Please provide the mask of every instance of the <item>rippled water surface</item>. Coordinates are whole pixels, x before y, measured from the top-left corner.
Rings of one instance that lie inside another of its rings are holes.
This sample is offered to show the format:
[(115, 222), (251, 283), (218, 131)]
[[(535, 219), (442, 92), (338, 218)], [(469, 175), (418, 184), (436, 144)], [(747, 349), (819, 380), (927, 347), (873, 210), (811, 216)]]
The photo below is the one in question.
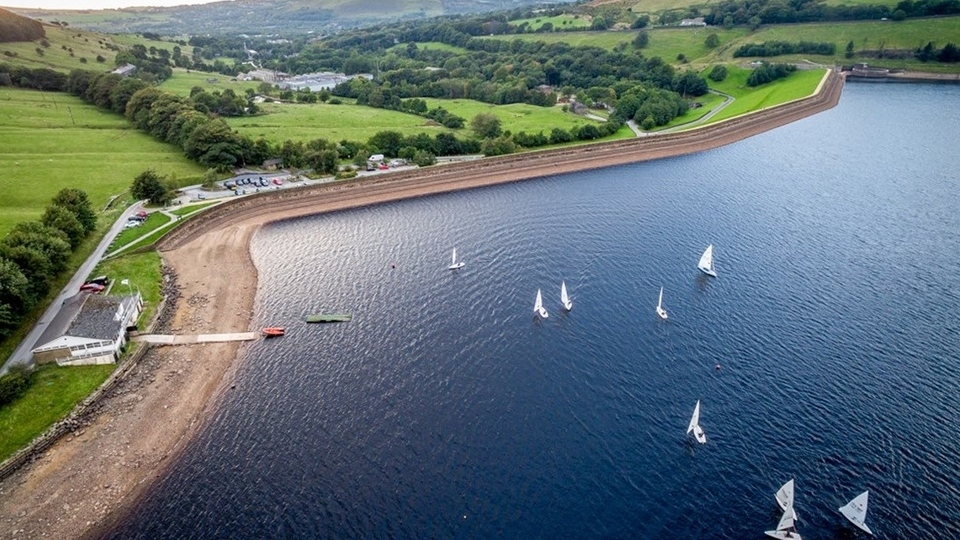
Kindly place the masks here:
[[(252, 250), (261, 276), (255, 325), (286, 325), (287, 337), (256, 343), (244, 354), (235, 389), (182, 458), (113, 536), (120, 538), (759, 538), (779, 521), (773, 494), (784, 481), (795, 477), (798, 528), (806, 539), (854, 538), (836, 508), (869, 488), (869, 523), (879, 538), (948, 539), (960, 536), (957, 424), (960, 335), (960, 149), (954, 140), (960, 119), (960, 86), (848, 84), (838, 108), (731, 146), (691, 156), (394, 203), (275, 224), (258, 232)], [(352, 311), (354, 321), (335, 325), (303, 325), (304, 314)], [(696, 446), (684, 433), (697, 398), (708, 443)], [(709, 243), (714, 244), (719, 278), (707, 279), (694, 266)], [(560, 280), (565, 279), (576, 305), (568, 315), (559, 310)], [(540, 287), (550, 319), (535, 322), (531, 308)], [(661, 285), (670, 320), (659, 322), (653, 311)], [(456, 273), (446, 269), (454, 245), (467, 266)]]

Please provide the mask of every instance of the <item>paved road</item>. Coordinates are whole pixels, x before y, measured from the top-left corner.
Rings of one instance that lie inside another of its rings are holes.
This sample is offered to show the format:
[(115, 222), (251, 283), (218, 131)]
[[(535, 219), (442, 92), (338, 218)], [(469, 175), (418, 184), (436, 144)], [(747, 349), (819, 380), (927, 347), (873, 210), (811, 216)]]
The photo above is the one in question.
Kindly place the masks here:
[(0, 374), (6, 373), (13, 365), (30, 365), (32, 361), (31, 350), (36, 347), (38, 340), (46, 328), (47, 324), (56, 316), (64, 302), (69, 298), (77, 294), (80, 287), (90, 275), (118, 233), (122, 231), (129, 217), (142, 209), (141, 203), (136, 203), (125, 210), (111, 227), (98, 246), (84, 262), (46, 310), (32, 329), (0, 369)]

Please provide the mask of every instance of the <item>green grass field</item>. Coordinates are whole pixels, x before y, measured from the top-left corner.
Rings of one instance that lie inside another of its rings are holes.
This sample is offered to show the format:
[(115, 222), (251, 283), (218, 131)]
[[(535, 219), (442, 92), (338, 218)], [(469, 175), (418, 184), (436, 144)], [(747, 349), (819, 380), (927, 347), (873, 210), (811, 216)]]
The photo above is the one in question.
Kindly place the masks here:
[[(141, 253), (131, 254), (100, 261), (97, 265), (91, 276), (108, 275), (111, 280), (110, 295), (124, 295), (140, 290), (144, 303), (144, 310), (139, 319), (142, 328), (144, 323), (151, 320), (161, 300), (161, 288), (162, 282), (160, 256), (156, 251)], [(120, 283), (125, 279), (129, 280), (129, 286)]]
[[(450, 130), (422, 117), (399, 112), (354, 105), (348, 101), (340, 105), (318, 104), (290, 104), (264, 103), (261, 108), (267, 113), (253, 117), (227, 119), (228, 124), (239, 132), (255, 139), (261, 137), (277, 144), (286, 140), (305, 141), (322, 138), (332, 141), (346, 140), (364, 142), (379, 131), (392, 130), (408, 135), (426, 133), (432, 136), (442, 132), (453, 132), (462, 137), (471, 136), (468, 126), (459, 130)], [(525, 131), (531, 133), (542, 131), (548, 133), (554, 126), (566, 129), (595, 121), (564, 112), (558, 107), (541, 107), (525, 104), (516, 104), (496, 106), (472, 100), (444, 100), (425, 98), (429, 108), (440, 106), (468, 121), (481, 112), (492, 112), (501, 119), (503, 129), (513, 132)]]
[(86, 191), (96, 211), (103, 208), (111, 197), (126, 192), (135, 177), (146, 169), (153, 169), (163, 175), (176, 177), (180, 182), (200, 183), (205, 169), (187, 160), (178, 148), (160, 142), (132, 128), (122, 116), (104, 112), (70, 95), (9, 88), (0, 88), (0, 169), (5, 171), (4, 196), (0, 202), (0, 235), (6, 234), (16, 223), (39, 218), (48, 202), (61, 188), (74, 187)]
[(746, 113), (777, 105), (811, 95), (824, 76), (825, 70), (820, 69), (808, 70), (798, 70), (786, 78), (758, 87), (751, 88), (745, 85), (751, 70), (728, 65), (728, 77), (720, 83), (709, 81), (711, 88), (733, 96), (736, 100), (711, 119), (711, 123), (734, 117)]
[[(724, 29), (719, 27), (697, 28), (648, 28), (649, 45), (641, 51), (648, 57), (658, 57), (678, 67), (684, 67), (676, 58), (683, 53), (691, 66), (698, 68), (710, 63), (723, 62), (749, 62), (750, 59), (733, 59), (733, 53), (740, 45), (770, 41), (792, 41), (830, 42), (836, 45), (837, 54), (833, 56), (809, 55), (792, 55), (770, 58), (775, 62), (811, 62), (829, 66), (865, 61), (890, 67), (925, 71), (955, 73), (960, 70), (960, 65), (954, 64), (922, 63), (913, 59), (901, 60), (874, 60), (862, 58), (845, 59), (844, 54), (847, 42), (854, 41), (855, 50), (900, 49), (915, 49), (932, 40), (939, 48), (949, 42), (960, 45), (960, 16), (900, 21), (869, 21), (763, 26), (754, 33), (745, 28)], [(596, 31), (494, 36), (485, 39), (540, 41), (547, 43), (568, 43), (572, 45), (593, 46), (611, 50), (619, 44), (631, 42), (638, 31)], [(716, 33), (720, 40), (720, 46), (711, 50), (704, 45), (707, 36)]]
[(231, 77), (216, 73), (209, 73), (194, 71), (190, 71), (177, 67), (170, 78), (162, 82), (158, 88), (182, 96), (189, 96), (191, 89), (198, 86), (209, 92), (220, 91), (231, 88), (237, 95), (244, 95), (247, 88), (257, 89), (261, 81), (238, 81)]
[(261, 105), (262, 114), (258, 116), (226, 119), (227, 123), (238, 132), (254, 139), (262, 138), (275, 143), (281, 143), (287, 140), (306, 141), (322, 138), (332, 142), (343, 140), (365, 142), (377, 132), (391, 130), (408, 135), (424, 132), (431, 135), (451, 131), (425, 118), (394, 111), (354, 105), (346, 101), (341, 105), (320, 104), (295, 104), (265, 103)]
[[(799, 55), (776, 57), (773, 61), (792, 61), (804, 59), (825, 64), (863, 62), (882, 64), (887, 66), (929, 71), (960, 72), (960, 65), (954, 64), (922, 63), (913, 59), (897, 60), (846, 59), (843, 55), (848, 42), (853, 41), (855, 50), (902, 49), (916, 49), (931, 41), (940, 48), (948, 42), (960, 45), (960, 16), (927, 19), (916, 19), (897, 22), (891, 21), (868, 21), (845, 23), (823, 23), (761, 27), (755, 34), (739, 39), (740, 44), (779, 40), (784, 41), (798, 41), (827, 42), (836, 44), (837, 54), (833, 56)], [(733, 47), (724, 56), (732, 57)]]
[(38, 436), (67, 414), (96, 388), (106, 380), (115, 368), (115, 365), (60, 367), (53, 365), (40, 368), (34, 375), (33, 383), (24, 395), (6, 406), (0, 408), (0, 431), (3, 435), (0, 439), (0, 461), (4, 460)]
[[(119, 47), (125, 47), (111, 36), (68, 27), (64, 28), (45, 26), (46, 38), (51, 46), (44, 48), (38, 42), (0, 43), (0, 56), (8, 51), (16, 54), (16, 58), (0, 57), (0, 62), (8, 62), (32, 68), (44, 67), (67, 73), (73, 69), (86, 69), (100, 71), (107, 71), (115, 67), (114, 60), (117, 53), (107, 45), (115, 45)], [(99, 64), (96, 60), (98, 55), (104, 58), (105, 62)], [(39, 56), (35, 50), (39, 47), (43, 50), (43, 54)], [(86, 63), (82, 62), (81, 58), (86, 59)]]
[(508, 22), (514, 26), (519, 26), (524, 23), (527, 23), (529, 28), (535, 31), (545, 24), (550, 23), (555, 30), (560, 30), (570, 28), (578, 28), (589, 27), (591, 23), (588, 18), (567, 14), (548, 17), (540, 17), (512, 20)]
[[(415, 42), (419, 50), (431, 50), (449, 52), (457, 54), (461, 54), (469, 52), (465, 48), (447, 44), (440, 42)], [(388, 49), (389, 52), (401, 53), (406, 50), (408, 44), (404, 43), (401, 43)]]
[(526, 104), (493, 105), (473, 100), (464, 99), (446, 100), (424, 98), (429, 108), (441, 106), (453, 113), (466, 119), (468, 127), (470, 119), (481, 113), (494, 113), (501, 121), (503, 130), (515, 133), (522, 131), (532, 134), (541, 131), (548, 134), (554, 127), (568, 129), (586, 124), (596, 124), (597, 121), (572, 114), (563, 112), (560, 106), (548, 107), (542, 107)]

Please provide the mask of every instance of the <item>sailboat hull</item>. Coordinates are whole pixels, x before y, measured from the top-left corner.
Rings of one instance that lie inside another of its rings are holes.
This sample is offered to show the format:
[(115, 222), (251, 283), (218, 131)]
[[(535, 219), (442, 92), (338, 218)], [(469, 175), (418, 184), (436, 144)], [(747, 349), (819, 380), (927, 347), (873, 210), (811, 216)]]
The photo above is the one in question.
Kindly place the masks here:
[(717, 277), (717, 276), (716, 272), (709, 268), (700, 267), (699, 269), (705, 274), (712, 277)]
[(462, 262), (458, 262), (458, 263), (453, 264), (448, 267), (451, 270), (455, 270), (461, 268), (466, 264)]
[(662, 319), (666, 320), (667, 318), (668, 320), (668, 315), (664, 309), (660, 307), (657, 307), (656, 311), (658, 316)]

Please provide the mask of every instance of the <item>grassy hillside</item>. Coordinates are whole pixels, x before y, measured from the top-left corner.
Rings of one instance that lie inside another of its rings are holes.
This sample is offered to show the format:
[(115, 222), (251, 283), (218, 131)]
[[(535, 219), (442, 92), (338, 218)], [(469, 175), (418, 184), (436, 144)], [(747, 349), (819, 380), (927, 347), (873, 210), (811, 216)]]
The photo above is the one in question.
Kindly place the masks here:
[(4, 172), (4, 190), (0, 205), (0, 235), (6, 234), (15, 223), (39, 218), (51, 197), (64, 187), (77, 187), (87, 192), (95, 208), (100, 209), (114, 196), (126, 192), (134, 177), (149, 167), (164, 175), (174, 175), (182, 181), (192, 179), (198, 184), (205, 169), (185, 159), (178, 148), (161, 143), (132, 128), (122, 116), (106, 113), (69, 95), (0, 87), (0, 167)]
[[(32, 68), (39, 68), (43, 67), (65, 72), (75, 69), (109, 70), (114, 68), (114, 59), (118, 50), (122, 47), (112, 37), (92, 32), (49, 25), (46, 29), (46, 41), (50, 44), (46, 48), (38, 41), (33, 41), (10, 43), (0, 43), (0, 61), (19, 64)], [(104, 58), (103, 62), (96, 61), (98, 56)], [(43, 53), (37, 52), (38, 47)]]
[[(679, 67), (684, 64), (678, 60), (678, 54), (683, 54), (688, 62), (697, 67), (712, 63), (749, 62), (754, 58), (735, 59), (732, 54), (740, 45), (770, 41), (797, 41), (827, 42), (835, 44), (837, 52), (834, 56), (808, 55), (793, 55), (770, 58), (774, 62), (809, 62), (824, 65), (850, 64), (854, 62), (865, 62), (913, 70), (954, 73), (960, 71), (960, 65), (954, 64), (922, 63), (912, 58), (900, 59), (876, 59), (859, 53), (881, 49), (913, 50), (931, 41), (939, 48), (949, 42), (960, 45), (960, 16), (923, 19), (912, 19), (904, 21), (869, 21), (761, 26), (755, 33), (743, 28), (726, 29), (717, 27), (681, 28), (648, 28), (649, 45), (642, 50), (646, 57), (659, 57)], [(594, 46), (611, 50), (618, 45), (629, 45), (639, 31), (569, 32), (494, 36), (484, 39), (540, 41), (547, 43), (565, 43)], [(714, 49), (707, 48), (704, 43), (709, 34), (717, 34), (721, 45)], [(850, 41), (854, 41), (855, 55), (851, 60), (844, 56), (845, 48)]]

